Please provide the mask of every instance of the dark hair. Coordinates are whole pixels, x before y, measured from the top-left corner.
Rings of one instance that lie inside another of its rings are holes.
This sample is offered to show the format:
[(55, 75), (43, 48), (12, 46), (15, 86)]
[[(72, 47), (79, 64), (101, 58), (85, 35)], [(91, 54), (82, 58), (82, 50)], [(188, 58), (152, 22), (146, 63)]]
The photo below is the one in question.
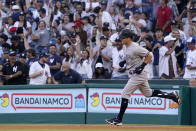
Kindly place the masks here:
[(168, 2), (168, 0), (163, 0), (165, 3), (166, 5)]
[(102, 8), (98, 6), (94, 8), (93, 12), (97, 14), (98, 14), (101, 9)]
[(90, 56), (90, 55), (88, 50), (86, 49), (82, 50), (85, 51), (86, 51), (88, 55), (87, 58), (88, 60)]
[(36, 53), (34, 49), (32, 48), (29, 49), (25, 51), (29, 53), (33, 55), (31, 56), (36, 56)]
[(40, 11), (41, 13), (46, 14), (46, 9), (45, 8), (41, 8)]
[(54, 15), (57, 15), (57, 10), (58, 12), (56, 4), (58, 2), (62, 3), (61, 2), (60, 0), (57, 0), (55, 4), (54, 13)]
[(17, 31), (15, 32), (18, 34), (22, 34), (23, 32), (23, 27), (18, 27)]
[(23, 26), (26, 30), (27, 26), (27, 22), (24, 15), (20, 15), (20, 16), (24, 16), (24, 22)]
[(54, 21), (59, 25), (60, 25), (60, 21), (57, 19)]
[(6, 34), (2, 34), (1, 33), (0, 38), (4, 39), (5, 43), (8, 39), (8, 36)]
[(50, 43), (49, 48), (53, 46), (56, 48), (56, 45), (55, 44), (51, 44)]
[(104, 67), (100, 67), (99, 69), (101, 69), (101, 72), (99, 74), (98, 69), (98, 68), (95, 68), (95, 70), (94, 75), (96, 79), (98, 79), (100, 74), (104, 76), (105, 72), (105, 71)]
[(160, 31), (164, 32), (163, 31), (162, 28), (157, 28), (156, 27), (155, 32)]
[(96, 16), (93, 14), (89, 15), (94, 19), (91, 21), (89, 16), (89, 23), (92, 25), (97, 25), (95, 24)]

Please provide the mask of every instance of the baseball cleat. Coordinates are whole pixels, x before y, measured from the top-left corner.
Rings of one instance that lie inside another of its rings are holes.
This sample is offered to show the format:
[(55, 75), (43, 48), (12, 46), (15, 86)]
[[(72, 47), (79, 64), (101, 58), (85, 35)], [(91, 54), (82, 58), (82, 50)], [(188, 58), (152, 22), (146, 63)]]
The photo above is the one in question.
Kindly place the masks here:
[(105, 120), (106, 123), (112, 125), (121, 126), (122, 125), (122, 121), (117, 118), (112, 118), (114, 119)]
[(179, 96), (178, 92), (176, 91), (171, 92), (174, 94), (175, 98), (172, 100), (177, 103), (178, 103), (179, 106), (181, 103), (181, 98)]

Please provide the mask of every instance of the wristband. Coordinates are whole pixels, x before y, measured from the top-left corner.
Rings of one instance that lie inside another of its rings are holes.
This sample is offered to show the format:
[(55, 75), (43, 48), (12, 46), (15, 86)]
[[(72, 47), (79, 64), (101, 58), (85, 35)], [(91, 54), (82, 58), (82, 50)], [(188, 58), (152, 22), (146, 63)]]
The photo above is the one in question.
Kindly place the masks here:
[(144, 61), (141, 65), (141, 67), (145, 67), (147, 65)]

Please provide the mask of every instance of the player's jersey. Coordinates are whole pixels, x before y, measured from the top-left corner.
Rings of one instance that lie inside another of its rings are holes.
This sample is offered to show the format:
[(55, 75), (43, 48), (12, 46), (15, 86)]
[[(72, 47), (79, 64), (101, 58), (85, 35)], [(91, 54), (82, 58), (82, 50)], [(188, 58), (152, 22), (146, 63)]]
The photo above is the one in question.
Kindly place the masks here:
[(132, 42), (130, 46), (126, 48), (126, 53), (125, 51), (126, 59), (126, 63), (127, 67), (125, 67), (129, 70), (135, 70), (136, 67), (140, 66), (143, 62), (144, 57), (148, 55), (149, 51), (146, 49), (138, 45), (137, 43), (133, 42)]

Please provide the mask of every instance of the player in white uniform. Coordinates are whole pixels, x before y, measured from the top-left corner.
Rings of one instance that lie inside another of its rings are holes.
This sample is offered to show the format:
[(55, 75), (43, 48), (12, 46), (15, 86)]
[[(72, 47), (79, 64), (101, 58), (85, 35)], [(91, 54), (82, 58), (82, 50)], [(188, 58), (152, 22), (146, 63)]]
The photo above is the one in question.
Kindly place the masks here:
[(147, 71), (144, 69), (147, 64), (151, 62), (152, 57), (152, 53), (150, 52), (146, 49), (140, 46), (136, 43), (132, 41), (132, 39), (134, 35), (129, 29), (124, 29), (121, 33), (119, 37), (122, 42), (126, 47), (126, 53), (125, 51), (126, 59), (125, 58), (127, 67), (126, 68), (129, 72), (129, 79), (121, 94), (122, 99), (121, 104), (120, 111), (117, 117), (113, 118), (114, 119), (105, 120), (107, 124), (118, 125), (122, 125), (122, 119), (126, 109), (128, 105), (128, 99), (129, 101), (131, 95), (135, 90), (139, 89), (144, 96), (149, 97), (158, 97), (171, 99), (175, 102), (179, 104), (180, 104), (181, 101), (177, 91), (175, 91), (171, 93), (163, 92), (159, 90), (152, 90), (149, 86), (147, 74)]

